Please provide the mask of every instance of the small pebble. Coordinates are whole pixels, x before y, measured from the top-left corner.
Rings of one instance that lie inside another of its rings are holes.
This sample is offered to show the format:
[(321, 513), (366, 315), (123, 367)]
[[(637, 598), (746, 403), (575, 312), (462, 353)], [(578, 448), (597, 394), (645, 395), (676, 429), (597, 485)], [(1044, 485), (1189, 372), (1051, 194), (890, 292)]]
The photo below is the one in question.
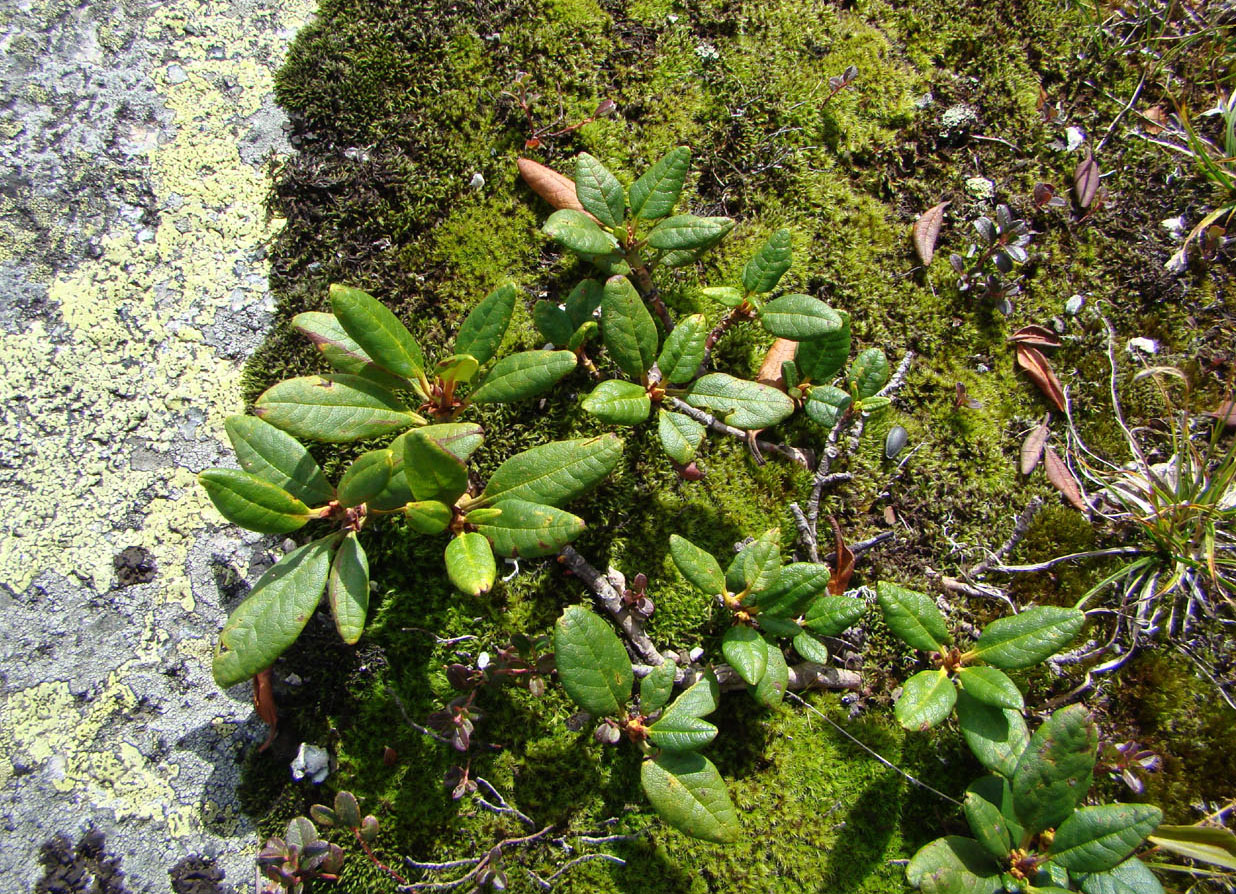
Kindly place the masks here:
[(884, 449), (885, 458), (892, 460), (904, 449), (908, 441), (908, 431), (903, 427), (898, 425), (892, 427), (889, 431), (886, 437)]
[(1065, 312), (1070, 315), (1077, 315), (1085, 305), (1085, 297), (1080, 294), (1075, 294), (1067, 300), (1065, 307)]

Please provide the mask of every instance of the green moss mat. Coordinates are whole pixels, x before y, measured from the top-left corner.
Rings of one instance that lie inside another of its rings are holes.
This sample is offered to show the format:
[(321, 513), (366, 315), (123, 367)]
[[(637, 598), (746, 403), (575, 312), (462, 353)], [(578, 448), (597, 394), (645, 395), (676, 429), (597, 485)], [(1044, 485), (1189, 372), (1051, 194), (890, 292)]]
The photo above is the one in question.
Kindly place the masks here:
[[(1103, 305), (1123, 336), (1153, 336), (1209, 390), (1207, 327), (1229, 326), (1236, 296), (1217, 270), (1173, 281), (1160, 268), (1170, 249), (1158, 220), (1208, 201), (1204, 185), (1164, 179), (1175, 162), (1152, 145), (1116, 134), (1102, 157), (1108, 204), (1087, 222), (1071, 211), (1033, 212), (1028, 195), (1041, 179), (1066, 190), (1078, 159), (1057, 148), (1062, 129), (1039, 116), (1040, 90), (1098, 140), (1141, 76), (1092, 25), (1088, 10), (1050, 2), (827, 5), (823, 3), (511, 0), (476, 3), (324, 0), (317, 21), (301, 33), (277, 81), (299, 151), (278, 170), (271, 210), (288, 221), (272, 252), (279, 324), (245, 371), (250, 399), (276, 379), (321, 368), (286, 323), (298, 311), (323, 308), (331, 281), (365, 288), (402, 314), (425, 345), (443, 344), (469, 306), (506, 278), (526, 291), (510, 343), (536, 346), (528, 312), (535, 298), (560, 296), (587, 272), (549, 247), (536, 228), (549, 211), (515, 177), (520, 153), (568, 171), (574, 153), (587, 149), (627, 179), (679, 143), (695, 150), (687, 194), (692, 211), (737, 217), (736, 232), (699, 267), (667, 274), (661, 284), (674, 311), (720, 314), (698, 298), (698, 286), (735, 281), (752, 250), (776, 227), (793, 229), (795, 262), (784, 283), (851, 312), (856, 345), (919, 355), (896, 415), (918, 449), (902, 475), (880, 457), (878, 429), (849, 464), (858, 479), (824, 501), (851, 541), (879, 532), (886, 505), (898, 514), (896, 545), (864, 556), (855, 582), (894, 579), (922, 589), (1005, 539), (1015, 513), (1035, 494), (1049, 500), (1019, 554), (1030, 561), (1092, 545), (1097, 535), (1038, 478), (1016, 475), (1016, 446), (1047, 405), (1015, 367), (1007, 333), (1025, 323), (1064, 319), (1067, 345), (1053, 356), (1088, 442), (1117, 461), (1124, 458), (1109, 408), (1104, 329), (1094, 317), (1063, 318), (1065, 300), (1078, 292)], [(634, 753), (600, 747), (565, 726), (572, 707), (555, 688), (541, 700), (511, 688), (482, 698), (480, 736), (499, 748), (477, 752), (472, 766), (536, 819), (574, 833), (652, 831), (646, 840), (614, 847), (626, 869), (593, 862), (572, 871), (564, 891), (902, 891), (901, 861), (927, 839), (960, 826), (956, 805), (917, 790), (798, 707), (762, 712), (738, 694), (725, 700), (711, 757), (730, 781), (746, 837), (727, 849), (688, 841), (657, 823), (639, 793)], [(442, 666), (520, 633), (544, 634), (565, 604), (586, 599), (586, 590), (548, 563), (531, 563), (479, 604), (453, 594), (441, 573), (441, 543), (388, 528), (369, 551), (380, 593), (370, 628), (357, 651), (340, 646), (326, 626), (312, 626), (285, 663), (304, 683), (283, 697), (288, 738), (334, 742), (340, 766), (328, 785), (351, 788), (384, 823), (379, 852), (439, 861), (478, 853), (521, 827), (450, 799), (440, 780), (455, 758), (404, 724), (400, 705), (419, 722), (451, 696)], [(591, 527), (577, 546), (595, 565), (648, 574), (657, 608), (648, 629), (658, 644), (714, 648), (722, 627), (672, 569), (665, 542), (675, 531), (722, 555), (739, 539), (779, 525), (787, 553), (795, 531), (785, 503), (807, 496), (807, 474), (778, 462), (756, 467), (741, 444), (712, 441), (703, 483), (679, 482), (647, 429), (628, 434), (625, 460), (605, 486), (572, 507)], [(918, 272), (907, 230), (919, 212), (945, 198), (954, 202), (939, 251), (963, 251), (981, 204), (966, 194), (966, 179), (980, 176), (1033, 224), (1033, 258), (1010, 320), (959, 292), (944, 258)], [(1229, 729), (1214, 701), (1146, 697), (1142, 713), (1112, 708), (1107, 731), (1146, 736), (1171, 757), (1154, 790), (1182, 820), (1195, 799), (1233, 795), (1231, 771), (1203, 757)], [(835, 695), (811, 699), (880, 753), (945, 792), (959, 793), (977, 771), (951, 731), (907, 738), (890, 722), (890, 688), (906, 676), (908, 657), (871, 623), (862, 719), (848, 723)], [(497, 410), (481, 419), (490, 435), (475, 464), (482, 477), (518, 448), (598, 430), (576, 407), (589, 382), (581, 371), (540, 405)], [(284, 782), (285, 765), (257, 755), (249, 767), (246, 801), (268, 834), (313, 800), (313, 793)], [(1155, 654), (1124, 673), (1140, 691), (1205, 691), (1179, 659)], [(612, 98), (620, 112), (526, 150), (529, 126), (511, 94), (519, 72), (529, 73), (536, 127), (557, 132)], [(1096, 565), (1016, 584), (1021, 601), (1072, 602), (1103, 570)], [(723, 338), (716, 354), (721, 368), (750, 375), (771, 338), (743, 328)], [(941, 130), (941, 111), (963, 103), (978, 115), (972, 132), (1000, 141), (957, 141)], [(339, 892), (385, 890), (364, 859), (350, 858)], [(1127, 388), (1128, 413), (1139, 422), (1162, 412), (1151, 388)], [(1032, 705), (1068, 688), (1070, 682), (1027, 676)], [(826, 103), (828, 78), (856, 64), (859, 80)], [(561, 856), (544, 847), (527, 853), (528, 866), (546, 873)], [(956, 408), (959, 381), (983, 408)], [(815, 437), (804, 425), (781, 434), (804, 445)], [(514, 890), (532, 890), (518, 868), (510, 870)]]

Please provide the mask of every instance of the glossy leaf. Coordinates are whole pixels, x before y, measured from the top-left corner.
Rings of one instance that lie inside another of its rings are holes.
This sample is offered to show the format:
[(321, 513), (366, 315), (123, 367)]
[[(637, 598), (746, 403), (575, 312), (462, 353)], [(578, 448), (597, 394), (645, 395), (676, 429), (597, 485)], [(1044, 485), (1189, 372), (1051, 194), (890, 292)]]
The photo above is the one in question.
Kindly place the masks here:
[(797, 634), (793, 640), (793, 646), (798, 655), (805, 660), (824, 665), (828, 664), (830, 656), (826, 645), (809, 632), (804, 631)]
[(706, 432), (705, 427), (693, 419), (683, 414), (662, 409), (658, 413), (658, 434), (662, 445), (666, 453), (674, 462), (685, 465), (694, 459)]
[(927, 894), (996, 894), (1003, 890), (1000, 875), (1000, 867), (975, 839), (956, 836), (949, 836), (934, 840), (919, 850), (906, 866), (906, 878), (912, 886), (919, 888)]
[(948, 717), (956, 703), (957, 693), (955, 685), (943, 669), (921, 671), (906, 681), (901, 695), (895, 703), (895, 717), (903, 727), (910, 730), (925, 730), (938, 724)]
[(973, 650), (974, 656), (1000, 668), (1013, 669), (1030, 667), (1040, 663), (1067, 646), (1075, 637), (1085, 623), (1085, 614), (1078, 609), (1051, 606), (1029, 608), (1019, 614), (998, 619), (985, 626)]
[(397, 464), (404, 454), (404, 442), (412, 436), (432, 441), (454, 456), (462, 463), (466, 463), (484, 441), (484, 429), (476, 423), (456, 423), (429, 424), (402, 435), (389, 445), (396, 456)]
[(824, 302), (810, 296), (799, 294), (789, 294), (775, 299), (764, 306), (759, 315), (763, 327), (775, 336), (800, 341), (818, 338), (840, 331), (844, 324), (842, 317)]
[(1089, 873), (1102, 872), (1113, 868), (1130, 856), (1133, 852), (1159, 824), (1162, 818), (1162, 811), (1155, 806), (1138, 804), (1105, 804), (1079, 808), (1059, 825), (1049, 851), (1052, 860), (1072, 873)]
[(542, 230), (555, 241), (570, 250), (583, 255), (605, 255), (618, 249), (618, 244), (614, 236), (602, 229), (594, 219), (585, 212), (568, 209), (563, 209), (554, 212), (547, 220)]
[(503, 358), (494, 364), (470, 398), (474, 404), (487, 404), (510, 403), (536, 396), (547, 390), (575, 368), (578, 360), (572, 351), (533, 350), (516, 353)]
[(702, 295), (727, 307), (737, 307), (744, 302), (744, 294), (742, 290), (731, 286), (722, 286), (720, 287), (706, 287), (701, 290)]
[(844, 366), (849, 357), (851, 345), (850, 315), (844, 311), (836, 311), (842, 322), (840, 328), (817, 338), (799, 343), (795, 358), (801, 381), (817, 384), (828, 384)]
[(1084, 894), (1163, 894), (1163, 888), (1154, 873), (1140, 860), (1134, 857), (1126, 860), (1106, 872), (1083, 875), (1080, 879), (1080, 885)]
[(740, 624), (729, 628), (722, 637), (721, 646), (725, 659), (744, 681), (752, 685), (756, 685), (763, 676), (767, 666), (769, 646), (760, 633), (751, 627)]
[(292, 321), (293, 327), (307, 337), (322, 354), (328, 363), (340, 372), (365, 378), (389, 390), (411, 388), (419, 393), (423, 390), (418, 380), (410, 381), (378, 366), (361, 347), (343, 328), (333, 313), (305, 312), (295, 316)]
[(500, 499), (515, 499), (556, 506), (580, 496), (604, 479), (617, 464), (622, 455), (622, 440), (615, 435), (607, 434), (599, 437), (553, 442), (526, 450), (508, 459), (494, 472), (478, 503), (488, 504)]
[(963, 689), (979, 701), (996, 707), (1020, 710), (1024, 708), (1024, 700), (1020, 691), (1012, 680), (996, 667), (973, 666), (960, 668), (957, 673), (959, 682)]
[(804, 612), (813, 598), (826, 591), (830, 575), (829, 567), (821, 563), (796, 562), (779, 567), (776, 580), (761, 591), (755, 592), (743, 602), (759, 607), (760, 616), (795, 617)]
[(420, 380), (424, 374), (424, 358), (420, 347), (406, 327), (385, 305), (361, 290), (336, 284), (329, 286), (332, 311), (345, 331), (377, 365), (407, 380)]
[(248, 680), (260, 671), (270, 666), (296, 639), (321, 600), (329, 576), (332, 550), (335, 540), (334, 536), (311, 542), (290, 552), (278, 563), (263, 574), (247, 598), (232, 612), (221, 633), (212, 664), (213, 675), (218, 685), (225, 688)]
[[(716, 726), (701, 719), (715, 711), (719, 700), (719, 687), (715, 678), (710, 671), (681, 694), (663, 713), (659, 719), (649, 727), (650, 737), (655, 745), (670, 751), (694, 750), (705, 746), (715, 738), (717, 731)], [(641, 711), (646, 710), (641, 697)]]
[(432, 438), (423, 436), (418, 432), (412, 432), (403, 440), (404, 458), (403, 471), (411, 491), (417, 501), (434, 501), (452, 506), (468, 488), (468, 472), (463, 462)]
[(673, 384), (682, 384), (692, 380), (704, 359), (706, 341), (708, 336), (708, 329), (703, 315), (697, 314), (680, 319), (673, 331), (667, 336), (656, 363), (662, 375), (663, 381)]
[(880, 582), (877, 588), (877, 600), (883, 612), (885, 621), (894, 634), (913, 648), (929, 652), (941, 651), (951, 640), (944, 618), (930, 597), (887, 582)]
[(1019, 760), (1012, 779), (1012, 786), (1018, 821), (1031, 833), (1058, 826), (1072, 813), (1075, 806), (1091, 787), (1098, 745), (1096, 726), (1082, 705), (1074, 705), (1057, 711), (1034, 733)]
[(577, 351), (594, 338), (600, 330), (597, 322), (593, 320), (589, 320), (579, 327), (571, 336), (566, 345), (567, 350)]
[(689, 213), (668, 218), (662, 221), (648, 234), (647, 241), (650, 247), (664, 251), (693, 251), (713, 247), (734, 227), (734, 220), (724, 217), (698, 217)]
[(891, 372), (887, 358), (880, 349), (870, 348), (859, 353), (851, 366), (848, 377), (851, 389), (859, 400), (864, 400), (874, 397), (888, 383)]
[(582, 399), (581, 406), (584, 410), (605, 423), (619, 425), (633, 425), (646, 421), (651, 411), (651, 401), (645, 389), (642, 385), (617, 379), (604, 380), (589, 394)]
[(720, 595), (726, 593), (726, 582), (725, 575), (715, 557), (700, 548), (687, 539), (676, 534), (670, 534), (670, 552), (674, 563), (681, 574), (700, 590), (709, 595)]
[(761, 611), (757, 620), (759, 629), (765, 633), (770, 640), (785, 637), (793, 638), (803, 630), (793, 618), (775, 616)]
[(658, 710), (667, 704), (672, 694), (677, 672), (677, 666), (672, 662), (666, 661), (659, 665), (655, 666), (640, 682), (639, 711), (646, 716)]
[(744, 268), (742, 282), (747, 292), (760, 294), (772, 291), (792, 264), (791, 234), (786, 228), (773, 233)]
[(413, 501), (408, 503), (403, 507), (408, 526), (417, 533), (428, 536), (434, 536), (446, 530), (452, 520), (453, 514), (451, 507), (443, 503), (435, 501)]
[(786, 394), (774, 388), (734, 377), (723, 373), (710, 373), (697, 380), (685, 397), (686, 403), (710, 413), (729, 425), (746, 430), (761, 429), (773, 426), (793, 415), (794, 403)]
[[(865, 612), (867, 606), (863, 600), (849, 596), (823, 596), (810, 603), (803, 618), (803, 623), (805, 627), (819, 634), (827, 636), (838, 636), (854, 625)], [(783, 569), (784, 576), (787, 569)]]
[(636, 219), (653, 220), (664, 217), (672, 213), (683, 187), (690, 161), (690, 150), (686, 147), (678, 147), (672, 150), (632, 184), (629, 190), (629, 205)]
[(450, 540), (445, 551), (445, 562), (448, 575), (455, 587), (466, 594), (477, 597), (489, 592), (495, 583), (497, 572), (495, 559), (489, 541), (477, 532), (466, 532)]
[(533, 308), (532, 315), (534, 324), (543, 337), (556, 347), (567, 347), (575, 331), (567, 312), (552, 302), (547, 300), (539, 300)]
[(809, 418), (821, 425), (827, 430), (831, 430), (851, 406), (852, 398), (849, 393), (839, 388), (825, 384), (817, 384), (810, 389), (804, 404), (804, 409)]
[(454, 350), (455, 354), (465, 354), (473, 356), (479, 365), (483, 365), (493, 358), (501, 344), (512, 318), (517, 297), (517, 290), (512, 283), (504, 283), (493, 290), (472, 309), (461, 325), (455, 339)]
[(324, 505), (334, 498), (335, 493), (319, 466), (303, 445), (284, 432), (255, 416), (230, 416), (225, 422), (225, 428), (242, 469), (282, 489), (311, 507)]
[(328, 598), (334, 620), (339, 633), (345, 643), (355, 644), (363, 633), (369, 600), (369, 568), (366, 554), (360, 544), (355, 531), (349, 531), (335, 553), (328, 582)]
[(583, 520), (569, 513), (551, 506), (505, 497), (492, 507), (500, 510), (500, 515), (483, 523), (476, 523), (477, 531), (490, 540), (496, 555), (503, 557), (538, 557), (556, 554), (563, 547), (581, 534), (585, 527)]
[(781, 562), (779, 546), (779, 529), (771, 529), (758, 538), (749, 543), (735, 556), (726, 572), (726, 586), (733, 592), (747, 591), (756, 592), (764, 590), (774, 585), (779, 577)]
[(767, 708), (773, 708), (781, 703), (788, 688), (789, 674), (787, 663), (781, 649), (774, 644), (769, 644), (767, 648), (767, 659), (765, 671), (757, 684), (749, 689), (756, 702)]
[(336, 443), (352, 441), (395, 433), (426, 422), (423, 418), (411, 411), (389, 391), (364, 378), (351, 375), (298, 377), (278, 383), (262, 394), (255, 403), (256, 416), (296, 437)]
[(628, 376), (640, 381), (656, 360), (658, 340), (656, 324), (643, 300), (628, 279), (623, 276), (615, 276), (606, 281), (601, 306), (601, 326), (603, 342), (614, 361)]
[(469, 354), (456, 354), (443, 359), (436, 364), (433, 370), (433, 375), (444, 382), (467, 383), (472, 381), (479, 369), (478, 360)]
[(1160, 825), (1150, 837), (1151, 843), (1194, 860), (1210, 863), (1225, 869), (1236, 871), (1236, 834), (1225, 828), (1195, 825)]
[(583, 606), (569, 606), (557, 622), (554, 635), (554, 650), (559, 680), (569, 696), (583, 709), (598, 718), (618, 715), (630, 698), (634, 679), (629, 658), (620, 640), (608, 623)]
[(289, 533), (305, 525), (311, 517), (309, 507), (280, 487), (247, 472), (231, 469), (206, 469), (198, 475), (198, 479), (219, 512), (228, 520), (249, 530), (271, 534)]
[(736, 813), (722, 778), (714, 765), (697, 752), (665, 752), (643, 763), (641, 769), (642, 787), (651, 805), (668, 824), (688, 836), (716, 843), (727, 843), (737, 840), (741, 832)]
[(596, 279), (586, 279), (577, 284), (571, 291), (565, 301), (564, 307), (573, 327), (578, 328), (594, 318), (594, 314), (600, 307), (603, 296), (603, 284)]
[(359, 506), (380, 493), (387, 487), (394, 470), (395, 460), (392, 450), (387, 449), (366, 452), (358, 457), (349, 467), (340, 480), (338, 490), (338, 497), (341, 505), (348, 508)]
[(575, 177), (575, 189), (578, 200), (585, 210), (607, 227), (616, 227), (623, 222), (625, 215), (625, 191), (611, 172), (596, 157), (582, 151), (577, 158)]
[(969, 786), (964, 801), (964, 810), (971, 829), (978, 841), (994, 856), (1000, 859), (1007, 859), (1012, 849), (1020, 844), (1023, 830), (1014, 817), (1014, 813), (1011, 789), (1007, 778), (995, 775), (989, 775), (980, 778)]
[(987, 768), (1010, 779), (1016, 770), (1018, 761), (1031, 737), (1023, 716), (1019, 711), (998, 708), (981, 702), (962, 689), (957, 696), (956, 710), (960, 730), (972, 753)]

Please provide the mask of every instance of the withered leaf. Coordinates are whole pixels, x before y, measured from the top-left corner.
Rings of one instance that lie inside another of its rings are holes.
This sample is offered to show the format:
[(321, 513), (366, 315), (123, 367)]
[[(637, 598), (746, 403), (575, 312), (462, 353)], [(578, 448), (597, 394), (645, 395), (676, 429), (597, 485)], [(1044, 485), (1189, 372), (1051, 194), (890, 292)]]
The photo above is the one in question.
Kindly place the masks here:
[(956, 392), (955, 403), (955, 408), (981, 409), (983, 405), (982, 402), (969, 396), (966, 386), (962, 382), (957, 382), (955, 388)]
[(1232, 428), (1236, 427), (1236, 401), (1228, 400), (1222, 403), (1216, 410), (1206, 412), (1205, 415), (1220, 421), (1228, 428)]
[(831, 595), (843, 595), (853, 574), (856, 560), (854, 554), (845, 543), (840, 527), (835, 518), (830, 517), (830, 522), (834, 530), (836, 550), (835, 568), (828, 582), (828, 589)]
[(1079, 485), (1064, 461), (1052, 447), (1048, 446), (1044, 448), (1043, 460), (1045, 471), (1049, 482), (1076, 508), (1081, 511), (1086, 512), (1089, 508), (1082, 496)]
[(885, 506), (883, 513), (883, 518), (886, 524), (890, 525), (890, 526), (895, 524), (897, 520), (896, 512), (892, 506)]
[(1080, 163), (1075, 172), (1074, 179), (1075, 194), (1080, 207), (1088, 208), (1094, 200), (1099, 188), (1101, 171), (1091, 152), (1088, 151), (1085, 159)]
[(267, 737), (260, 747), (259, 752), (267, 749), (273, 742), (277, 733), (278, 713), (273, 691), (271, 668), (261, 671), (253, 677), (253, 700), (255, 709), (259, 716), (270, 728)]
[(1020, 342), (1016, 347), (1018, 364), (1059, 410), (1065, 411), (1065, 401), (1062, 387), (1045, 356), (1035, 347)]
[(777, 338), (766, 354), (759, 371), (756, 381), (785, 392), (786, 387), (782, 370), (782, 364), (793, 359), (799, 343), (783, 338)]
[(1033, 193), (1033, 201), (1037, 207), (1041, 207), (1047, 204), (1055, 195), (1055, 189), (1051, 184), (1044, 182), (1039, 182), (1034, 186)]
[(570, 209), (587, 213), (577, 198), (574, 181), (548, 167), (526, 158), (518, 158), (517, 164), (520, 175), (535, 193), (557, 210)]
[(1160, 105), (1155, 105), (1146, 110), (1143, 116), (1147, 121), (1143, 127), (1146, 134), (1151, 136), (1156, 135), (1165, 129), (1167, 122), (1167, 115), (1165, 109)]
[(1037, 347), (1047, 347), (1052, 348), (1060, 346), (1060, 339), (1054, 332), (1043, 326), (1031, 324), (1020, 328), (1011, 335), (1008, 341), (1018, 344), (1024, 344)]
[(1049, 433), (1050, 413), (1047, 413), (1043, 421), (1024, 439), (1020, 453), (1020, 473), (1025, 476), (1030, 475), (1040, 462)]
[(924, 266), (929, 266), (933, 257), (936, 244), (943, 222), (944, 211), (952, 203), (945, 201), (925, 211), (916, 221), (913, 226), (912, 233), (913, 244), (920, 260)]

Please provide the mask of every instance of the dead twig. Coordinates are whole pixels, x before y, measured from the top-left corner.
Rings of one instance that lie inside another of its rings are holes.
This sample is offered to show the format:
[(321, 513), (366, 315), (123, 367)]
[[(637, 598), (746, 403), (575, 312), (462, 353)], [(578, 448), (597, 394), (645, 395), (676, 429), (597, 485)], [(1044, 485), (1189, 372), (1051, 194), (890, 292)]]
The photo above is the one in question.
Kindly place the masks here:
[[(665, 399), (676, 411), (688, 416), (713, 431), (742, 441), (752, 446), (757, 451), (772, 453), (797, 463), (807, 468), (811, 467), (813, 457), (810, 451), (782, 444), (778, 444), (754, 438), (750, 432), (734, 427), (722, 422), (706, 412), (692, 406), (679, 398), (671, 396)], [(762, 461), (757, 453), (757, 460)]]
[(595, 568), (571, 546), (565, 546), (559, 555), (559, 562), (588, 586), (606, 612), (614, 619), (637, 653), (649, 664), (658, 665), (664, 662), (664, 658), (643, 629), (642, 621), (628, 610), (620, 594), (605, 576)]

